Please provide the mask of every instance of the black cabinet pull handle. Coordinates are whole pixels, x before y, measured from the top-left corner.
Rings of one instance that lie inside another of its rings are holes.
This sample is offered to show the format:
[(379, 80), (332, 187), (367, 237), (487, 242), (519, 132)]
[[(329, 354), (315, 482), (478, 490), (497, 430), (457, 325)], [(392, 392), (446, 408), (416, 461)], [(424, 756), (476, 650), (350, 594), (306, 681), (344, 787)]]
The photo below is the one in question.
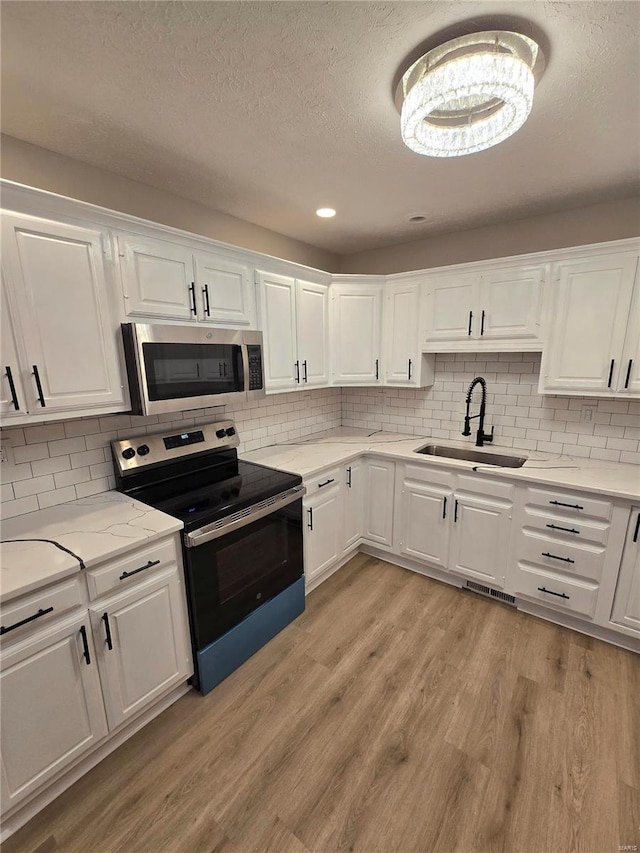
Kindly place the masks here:
[(560, 502), (555, 500), (552, 500), (548, 502), (552, 505), (562, 506), (575, 509), (582, 510), (585, 508), (581, 505), (577, 505)]
[(468, 332), (468, 336), (470, 336), (472, 332), (472, 322), (473, 312), (469, 311)]
[(157, 560), (153, 561), (150, 561), (146, 564), (130, 572), (124, 571), (119, 577), (120, 580), (122, 580), (132, 576), (138, 573), (146, 570), (152, 567), (160, 564), (161, 560)]
[(41, 617), (49, 613), (53, 612), (54, 608), (52, 606), (45, 609), (39, 609), (37, 613), (22, 620), (12, 624), (7, 627), (1, 626), (0, 629), (0, 635), (3, 635)]
[(454, 523), (457, 523), (458, 517), (458, 501), (456, 498), (454, 505)]
[(483, 308), (481, 315), (481, 328), (480, 335), (482, 336), (484, 333), (485, 313), (485, 311)]
[(543, 552), (541, 555), (544, 557), (550, 558), (569, 563), (574, 564), (575, 560), (565, 557), (554, 555), (548, 552)]
[(560, 526), (553, 524), (546, 524), (546, 527), (551, 529), (558, 530), (574, 534), (578, 534), (581, 532), (577, 529), (573, 528), (568, 528)]
[(306, 384), (308, 382), (307, 367), (307, 361), (306, 358), (303, 362), (303, 380)]
[(447, 502), (447, 498), (446, 495), (443, 499), (443, 508), (442, 519), (446, 519)]
[(296, 383), (300, 383), (300, 370), (299, 361), (294, 362), (295, 372), (295, 379)]
[(410, 381), (412, 377), (412, 361), (410, 358), (408, 361), (408, 381)]
[(629, 359), (624, 388), (628, 390), (630, 378), (633, 360), (634, 359)]
[[(352, 470), (351, 466), (348, 466), (346, 470), (347, 472), (347, 487), (350, 488), (352, 487)], [(639, 514), (639, 518), (640, 520), (640, 516)]]
[(327, 481), (318, 484), (318, 488), (321, 488), (330, 484), (334, 482), (334, 481), (333, 477), (332, 479), (328, 479)]
[(9, 384), (12, 401), (15, 411), (19, 410), (19, 404), (18, 400), (15, 386), (10, 366), (7, 365), (5, 368), (7, 379)]
[(638, 538), (640, 530), (640, 513), (639, 511), (637, 519), (634, 533), (633, 537), (633, 541), (635, 544), (638, 540)]
[(313, 531), (313, 510), (310, 506), (307, 511), (308, 511), (309, 520), (308, 521), (308, 526), (309, 530)]
[(196, 305), (195, 288), (195, 284), (193, 281), (189, 286), (188, 290), (190, 294), (190, 309), (191, 313), (196, 314)]
[(37, 365), (33, 365), (32, 368), (35, 379), (38, 395), (37, 399), (38, 399), (42, 407), (46, 406), (42, 387), (40, 379)]
[(611, 388), (613, 372), (614, 368), (615, 359), (611, 359), (610, 367), (607, 386), (609, 388)]
[(89, 650), (86, 628), (83, 624), (79, 630), (82, 639), (83, 647), (83, 656), (87, 665), (91, 665), (91, 660)]
[(375, 379), (378, 380), (379, 378), (379, 359), (376, 359), (375, 362)]
[(539, 587), (538, 590), (564, 599), (568, 599), (571, 597), (570, 596), (564, 593), (559, 593), (549, 590), (544, 587)]
[(202, 289), (205, 299), (205, 313), (208, 318), (210, 315), (210, 306), (208, 289), (208, 285), (206, 283)]
[(106, 611), (101, 618), (104, 621), (105, 627), (106, 640), (105, 641), (108, 649), (113, 650), (112, 638), (111, 633), (109, 619), (108, 614)]

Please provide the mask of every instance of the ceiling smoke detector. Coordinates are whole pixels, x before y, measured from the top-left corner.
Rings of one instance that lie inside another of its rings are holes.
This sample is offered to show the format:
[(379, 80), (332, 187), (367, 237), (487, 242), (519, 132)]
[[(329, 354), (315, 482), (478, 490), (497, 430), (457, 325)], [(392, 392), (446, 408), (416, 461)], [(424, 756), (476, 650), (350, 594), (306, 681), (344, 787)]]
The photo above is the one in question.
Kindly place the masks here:
[(404, 143), (416, 153), (436, 157), (462, 156), (484, 150), (505, 140), (524, 124), (532, 108), (534, 88), (544, 71), (544, 57), (537, 43), (530, 38), (515, 32), (487, 31), (456, 38), (428, 51), (409, 67), (402, 77), (401, 133)]

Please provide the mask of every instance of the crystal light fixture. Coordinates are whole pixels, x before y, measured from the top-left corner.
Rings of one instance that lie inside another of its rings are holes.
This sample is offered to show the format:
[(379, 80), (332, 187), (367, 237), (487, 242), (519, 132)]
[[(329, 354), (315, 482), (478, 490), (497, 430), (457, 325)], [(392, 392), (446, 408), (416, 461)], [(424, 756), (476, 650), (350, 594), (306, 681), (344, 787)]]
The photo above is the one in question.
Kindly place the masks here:
[(544, 58), (538, 44), (526, 36), (511, 32), (491, 31), (459, 37), (431, 50), (411, 65), (401, 78), (402, 92), (401, 127), (403, 140), (410, 149), (420, 154), (437, 157), (461, 156), (484, 150), (505, 140), (524, 124), (532, 108), (534, 88), (544, 69)]

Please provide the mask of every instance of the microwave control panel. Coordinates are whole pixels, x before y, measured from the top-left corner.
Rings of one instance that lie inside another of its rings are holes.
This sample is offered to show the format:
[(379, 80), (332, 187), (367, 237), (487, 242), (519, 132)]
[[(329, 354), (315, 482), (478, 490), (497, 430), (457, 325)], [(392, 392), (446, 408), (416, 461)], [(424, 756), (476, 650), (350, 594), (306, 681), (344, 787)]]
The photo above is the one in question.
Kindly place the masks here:
[(248, 344), (247, 347), (249, 370), (249, 391), (262, 390), (263, 386), (262, 351), (261, 346)]

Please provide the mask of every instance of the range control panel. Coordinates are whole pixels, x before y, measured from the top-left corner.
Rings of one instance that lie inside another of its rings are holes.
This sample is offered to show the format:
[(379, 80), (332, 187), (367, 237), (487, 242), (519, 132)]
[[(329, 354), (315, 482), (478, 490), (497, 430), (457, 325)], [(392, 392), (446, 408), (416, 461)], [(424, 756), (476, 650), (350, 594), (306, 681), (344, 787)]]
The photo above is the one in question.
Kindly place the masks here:
[(205, 424), (181, 433), (161, 433), (111, 441), (114, 462), (122, 476), (137, 471), (146, 466), (174, 460), (206, 450), (220, 450), (239, 446), (239, 438), (233, 421), (223, 421), (215, 423)]

